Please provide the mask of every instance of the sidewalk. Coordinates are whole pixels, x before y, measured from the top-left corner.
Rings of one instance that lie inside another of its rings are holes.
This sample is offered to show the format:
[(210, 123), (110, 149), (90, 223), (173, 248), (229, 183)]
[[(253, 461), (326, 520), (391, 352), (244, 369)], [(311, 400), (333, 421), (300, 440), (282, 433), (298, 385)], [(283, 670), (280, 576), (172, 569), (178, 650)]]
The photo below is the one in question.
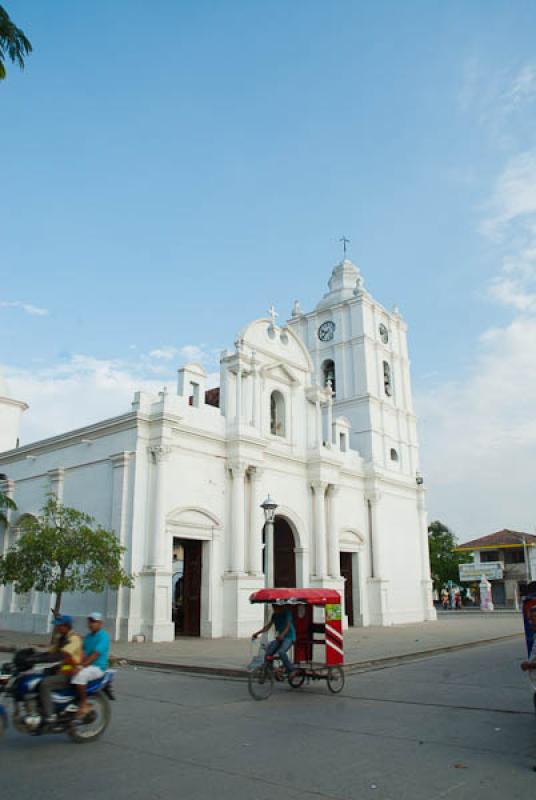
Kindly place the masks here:
[[(345, 633), (345, 663), (348, 670), (353, 671), (413, 658), (426, 654), (438, 653), (522, 635), (521, 613), (458, 614), (441, 614), (438, 621), (386, 627), (353, 628)], [(245, 669), (253, 654), (253, 648), (249, 640), (182, 638), (170, 643), (144, 644), (112, 642), (112, 657), (135, 665), (172, 668), (183, 671), (241, 677), (245, 676)], [(0, 652), (5, 652), (49, 640), (46, 636), (0, 630)], [(524, 656), (523, 644), (520, 640), (520, 659)]]

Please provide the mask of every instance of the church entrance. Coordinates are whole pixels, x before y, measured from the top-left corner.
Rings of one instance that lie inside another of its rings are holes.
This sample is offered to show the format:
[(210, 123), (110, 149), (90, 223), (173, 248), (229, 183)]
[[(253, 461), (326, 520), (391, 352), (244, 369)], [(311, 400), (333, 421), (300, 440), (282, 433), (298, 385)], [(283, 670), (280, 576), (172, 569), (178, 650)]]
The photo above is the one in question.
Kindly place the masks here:
[(173, 619), (175, 626), (175, 636), (200, 636), (201, 606), (202, 554), (202, 540), (178, 539), (174, 538), (173, 543)]
[(353, 589), (353, 552), (340, 552), (340, 569), (341, 575), (345, 582), (344, 585), (344, 602), (345, 612), (348, 618), (348, 626), (354, 626), (354, 612)]
[(288, 522), (282, 517), (276, 517), (274, 529), (274, 587), (287, 587), (291, 588), (296, 587), (296, 572), (295, 541), (293, 532)]

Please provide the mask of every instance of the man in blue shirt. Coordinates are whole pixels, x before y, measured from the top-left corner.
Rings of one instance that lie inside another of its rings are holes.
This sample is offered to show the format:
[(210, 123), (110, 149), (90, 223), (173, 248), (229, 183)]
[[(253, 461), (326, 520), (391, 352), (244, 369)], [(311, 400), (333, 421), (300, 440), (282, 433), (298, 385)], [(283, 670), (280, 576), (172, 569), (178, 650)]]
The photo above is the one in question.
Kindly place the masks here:
[(103, 676), (108, 667), (110, 643), (109, 635), (102, 626), (102, 614), (94, 611), (88, 618), (88, 627), (90, 632), (85, 637), (83, 643), (83, 657), (80, 665), (71, 682), (76, 688), (79, 696), (79, 710), (77, 716), (82, 717), (86, 715), (90, 709), (87, 700), (86, 686), (89, 681), (96, 680)]
[(269, 657), (277, 655), (281, 660), (287, 672), (291, 677), (296, 673), (296, 669), (288, 657), (287, 652), (294, 643), (296, 639), (296, 635), (292, 611), (287, 606), (273, 604), (273, 613), (268, 623), (261, 629), (254, 634), (252, 638), (255, 639), (261, 634), (268, 631), (274, 625), (276, 632), (276, 639), (269, 644), (266, 650), (266, 656)]

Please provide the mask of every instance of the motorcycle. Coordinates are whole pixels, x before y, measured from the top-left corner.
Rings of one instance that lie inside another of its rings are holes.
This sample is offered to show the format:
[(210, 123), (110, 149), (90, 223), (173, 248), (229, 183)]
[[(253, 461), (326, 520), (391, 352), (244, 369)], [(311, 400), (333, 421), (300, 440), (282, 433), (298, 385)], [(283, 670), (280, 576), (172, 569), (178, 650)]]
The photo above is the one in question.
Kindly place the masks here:
[(11, 700), (13, 725), (19, 732), (35, 736), (55, 733), (67, 733), (74, 742), (83, 743), (94, 741), (106, 730), (111, 718), (110, 700), (115, 700), (113, 689), (113, 680), (116, 670), (107, 670), (102, 677), (87, 684), (87, 698), (90, 709), (83, 718), (77, 718), (78, 704), (75, 691), (71, 686), (52, 692), (56, 716), (55, 723), (46, 723), (41, 708), (39, 693), (39, 685), (46, 676), (52, 674), (58, 665), (40, 662), (40, 654), (31, 648), (16, 652), (12, 661), (0, 666), (0, 737), (6, 729), (9, 717), (7, 707), (1, 703), (2, 694)]

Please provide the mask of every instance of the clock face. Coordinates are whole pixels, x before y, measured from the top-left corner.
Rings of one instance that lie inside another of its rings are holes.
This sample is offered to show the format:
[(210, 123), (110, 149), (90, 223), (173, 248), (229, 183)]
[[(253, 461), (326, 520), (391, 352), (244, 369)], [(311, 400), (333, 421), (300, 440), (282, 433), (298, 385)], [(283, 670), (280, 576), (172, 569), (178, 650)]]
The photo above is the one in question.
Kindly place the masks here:
[(333, 321), (326, 321), (319, 326), (318, 332), (318, 336), (319, 340), (325, 342), (330, 341), (334, 338), (335, 324)]
[(379, 333), (381, 340), (384, 344), (388, 344), (389, 336), (388, 331), (386, 327), (382, 322), (379, 326)]

